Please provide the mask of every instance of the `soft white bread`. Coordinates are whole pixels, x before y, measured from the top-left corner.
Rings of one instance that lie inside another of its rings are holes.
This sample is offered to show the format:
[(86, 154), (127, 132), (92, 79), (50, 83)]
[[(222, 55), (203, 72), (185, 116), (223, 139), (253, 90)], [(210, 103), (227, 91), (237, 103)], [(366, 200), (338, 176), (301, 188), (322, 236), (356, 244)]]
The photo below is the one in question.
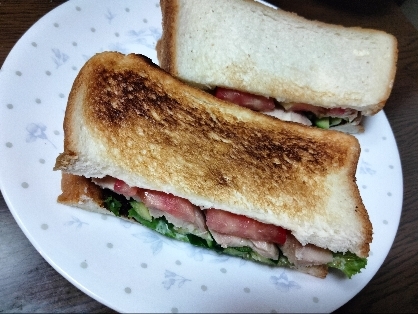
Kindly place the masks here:
[(342, 107), (361, 111), (363, 115), (371, 115), (382, 109), (391, 92), (396, 70), (397, 54), (397, 41), (395, 37), (382, 31), (358, 28), (349, 28), (305, 19), (295, 14), (272, 8), (250, 0), (214, 0), (210, 1), (190, 0), (161, 0), (163, 35), (157, 45), (158, 59), (162, 68), (185, 81), (201, 88), (225, 87), (275, 98), (279, 101), (288, 102), (306, 103), (325, 108)]
[(328, 131), (287, 122), (231, 104), (179, 81), (142, 56), (105, 52), (95, 56), (86, 63), (77, 76), (70, 94), (64, 120), (64, 151), (57, 159), (54, 169), (87, 177), (103, 177), (107, 175), (123, 180), (129, 185), (161, 191), (188, 199), (194, 204), (206, 208), (212, 207), (247, 216), (265, 223), (275, 224), (291, 231), (302, 244), (311, 243), (330, 250), (343, 252), (350, 251), (361, 257), (367, 256), (372, 238), (372, 227), (355, 182), (355, 174), (360, 151), (359, 143), (355, 137), (335, 131)]

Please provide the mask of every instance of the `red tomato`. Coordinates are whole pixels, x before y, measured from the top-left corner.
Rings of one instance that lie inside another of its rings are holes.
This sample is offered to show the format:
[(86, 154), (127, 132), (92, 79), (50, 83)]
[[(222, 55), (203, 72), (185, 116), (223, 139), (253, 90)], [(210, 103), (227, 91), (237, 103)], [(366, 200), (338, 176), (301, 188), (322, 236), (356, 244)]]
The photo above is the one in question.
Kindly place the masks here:
[(181, 220), (192, 223), (203, 230), (205, 230), (204, 218), (203, 213), (198, 206), (196, 206), (186, 199), (162, 192), (153, 190), (144, 189), (136, 187), (131, 187), (122, 180), (116, 179), (114, 186), (115, 192), (122, 194), (128, 197), (132, 197), (135, 199), (139, 198), (143, 202), (146, 207), (160, 210), (169, 214)]
[(117, 178), (114, 184), (114, 190), (118, 193), (122, 194), (129, 197), (136, 195), (138, 188), (134, 187), (131, 187), (123, 181), (118, 179)]
[(168, 213), (177, 218), (191, 223), (195, 223), (198, 216), (202, 214), (201, 210), (196, 206), (186, 199), (162, 192), (158, 191), (151, 190), (139, 189), (137, 194), (143, 202), (148, 208), (152, 208), (160, 210)]
[(257, 111), (270, 111), (274, 110), (275, 106), (274, 100), (270, 98), (230, 89), (218, 87), (215, 92), (215, 96), (218, 98), (229, 101), (241, 106)]

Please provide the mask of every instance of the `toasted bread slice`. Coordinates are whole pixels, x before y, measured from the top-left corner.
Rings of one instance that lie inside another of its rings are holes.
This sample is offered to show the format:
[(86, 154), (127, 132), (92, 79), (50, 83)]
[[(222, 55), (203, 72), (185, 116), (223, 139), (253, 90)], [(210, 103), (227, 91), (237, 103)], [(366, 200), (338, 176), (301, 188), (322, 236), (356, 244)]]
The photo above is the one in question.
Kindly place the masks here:
[(382, 31), (332, 25), (305, 19), (295, 14), (272, 8), (251, 0), (221, 0), (211, 1), (189, 0), (161, 0), (163, 35), (157, 45), (158, 59), (162, 68), (190, 84), (206, 89), (219, 86), (274, 98), (281, 102), (292, 103), (305, 103), (325, 108), (349, 108), (361, 111), (363, 115), (372, 115), (382, 109), (391, 92), (395, 76), (397, 57), (397, 41), (395, 37)]
[(69, 98), (64, 121), (64, 152), (58, 156), (54, 169), (86, 177), (103, 177), (107, 175), (123, 180), (129, 185), (161, 191), (185, 198), (201, 208), (216, 208), (243, 215), (265, 223), (277, 225), (289, 230), (303, 245), (309, 243), (338, 252), (350, 251), (361, 257), (367, 257), (372, 236), (372, 226), (356, 185), (355, 174), (360, 151), (356, 137), (336, 131), (327, 131), (280, 120), (218, 99), (207, 93), (183, 83), (159, 68), (146, 57), (132, 54), (126, 56), (118, 53), (104, 52), (93, 57), (83, 67), (75, 80)]

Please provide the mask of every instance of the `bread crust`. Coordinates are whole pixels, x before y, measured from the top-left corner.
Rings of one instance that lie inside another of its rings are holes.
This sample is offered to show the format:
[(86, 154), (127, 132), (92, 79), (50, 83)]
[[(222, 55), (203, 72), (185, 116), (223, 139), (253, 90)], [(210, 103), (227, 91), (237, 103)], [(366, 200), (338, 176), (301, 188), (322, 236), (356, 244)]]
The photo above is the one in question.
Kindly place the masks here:
[[(251, 0), (210, 2), (217, 6), (222, 6), (225, 13), (227, 5), (232, 13), (236, 5), (247, 6), (247, 12), (260, 11), (260, 23), (265, 19), (269, 21), (260, 28), (270, 26), (277, 32), (290, 32), (299, 27), (292, 24), (306, 27), (308, 29), (328, 30), (336, 34), (324, 42), (335, 41), (342, 45), (337, 39), (348, 33), (354, 34), (356, 41), (372, 41), (382, 40), (381, 44), (363, 49), (361, 45), (350, 47), (353, 51), (352, 55), (340, 59), (337, 65), (330, 66), (327, 70), (318, 71), (327, 67), (327, 61), (322, 62), (317, 60), (328, 60), (328, 58), (317, 55), (315, 49), (329, 53), (329, 51), (310, 43), (309, 38), (305, 39), (307, 46), (312, 46), (311, 50), (304, 51), (305, 56), (300, 58), (309, 60), (304, 66), (287, 65), (280, 59), (282, 47), (289, 46), (304, 47), (295, 43), (289, 43), (292, 39), (269, 38), (269, 46), (261, 45), (255, 49), (256, 44), (245, 46), (247, 38), (235, 38), (231, 35), (222, 39), (226, 42), (236, 41), (241, 48), (226, 56), (225, 51), (234, 49), (230, 45), (217, 43), (220, 29), (224, 24), (212, 31), (206, 29), (205, 22), (195, 21), (190, 27), (183, 26), (186, 22), (178, 17), (183, 13), (181, 7), (189, 5), (187, 9), (203, 16), (209, 16), (190, 2), (182, 4), (183, 0), (161, 0), (163, 34), (157, 45), (157, 54), (161, 67), (189, 84), (205, 89), (220, 86), (275, 98), (279, 101), (305, 103), (320, 107), (329, 108), (343, 107), (357, 110), (366, 116), (375, 114), (382, 109), (391, 93), (396, 73), (396, 65), (398, 56), (397, 41), (395, 37), (382, 31), (357, 27), (346, 27), (308, 20), (293, 13), (280, 10), (276, 10)], [(234, 20), (234, 14), (230, 14), (229, 17), (219, 16), (219, 20), (230, 19), (229, 27), (246, 29), (247, 20)], [(358, 77), (356, 73), (359, 69), (368, 67), (376, 58), (380, 58), (363, 77)], [(368, 53), (374, 54), (372, 60), (357, 62)], [(273, 72), (261, 68), (262, 63), (269, 64)], [(248, 13), (247, 19), (259, 19), (257, 15)], [(352, 78), (340, 80), (348, 72), (352, 73)], [(283, 25), (277, 27), (274, 20), (284, 20)], [(347, 88), (341, 86), (351, 86), (355, 81), (364, 83)], [(262, 61), (253, 56), (264, 55)], [(284, 72), (292, 73), (291, 76), (282, 76)], [(327, 81), (324, 85), (312, 82)], [(332, 80), (339, 80), (339, 84), (332, 84)], [(307, 81), (303, 80), (303, 76), (312, 78)], [(338, 57), (329, 62), (336, 63)], [(288, 50), (286, 57), (293, 53)], [(313, 71), (308, 67), (319, 68)], [(284, 66), (275, 67), (282, 62)], [(264, 36), (261, 30), (258, 36)], [(200, 42), (194, 46), (193, 41)], [(380, 73), (383, 68), (388, 70)], [(373, 50), (380, 50), (376, 54)], [(352, 65), (355, 69), (348, 69)], [(292, 50), (295, 55), (298, 51)], [(305, 36), (309, 36), (308, 30)]]
[(248, 216), (259, 221), (279, 225), (291, 231), (302, 244), (310, 243), (335, 251), (350, 251), (362, 257), (367, 256), (372, 238), (372, 227), (355, 182), (355, 174), (360, 151), (356, 137), (336, 131), (327, 131), (280, 120), (222, 101), (203, 91), (188, 86), (160, 69), (145, 57), (133, 54), (125, 56), (118, 53), (106, 52), (97, 55), (88, 61), (77, 76), (70, 94), (64, 121), (64, 151), (57, 159), (54, 169), (88, 177), (101, 177), (108, 175), (121, 179), (130, 185), (162, 191), (182, 197), (203, 208), (213, 207)]
[(59, 195), (57, 201), (60, 203), (72, 206), (80, 207), (80, 206), (90, 202), (94, 203), (98, 207), (104, 209), (103, 202), (104, 201), (103, 196), (102, 189), (96, 185), (91, 182), (91, 180), (81, 176), (77, 176), (67, 173), (62, 173), (61, 186), (62, 194)]
[(177, 76), (178, 72), (175, 66), (176, 64), (176, 51), (175, 38), (176, 34), (175, 32), (177, 23), (178, 11), (178, 2), (174, 1), (169, 2), (167, 1), (160, 1), (160, 5), (163, 17), (165, 17), (162, 21), (162, 27), (165, 31), (163, 33), (161, 38), (157, 42), (156, 49), (157, 53), (157, 57), (160, 63), (160, 67), (175, 76)]

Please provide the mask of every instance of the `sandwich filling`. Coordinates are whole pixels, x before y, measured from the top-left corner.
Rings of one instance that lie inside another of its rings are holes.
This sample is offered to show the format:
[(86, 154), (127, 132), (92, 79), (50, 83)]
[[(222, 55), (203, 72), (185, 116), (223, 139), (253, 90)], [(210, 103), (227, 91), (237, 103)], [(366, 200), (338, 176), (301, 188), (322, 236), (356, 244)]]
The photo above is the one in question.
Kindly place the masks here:
[(344, 126), (351, 125), (356, 132), (361, 131), (360, 123), (362, 119), (361, 112), (348, 108), (324, 108), (304, 103), (278, 103), (272, 98), (261, 96), (226, 88), (217, 87), (213, 94), (218, 98), (229, 101), (241, 106), (270, 115), (282, 120), (301, 123), (309, 126), (313, 125), (325, 129), (338, 129)]
[(342, 270), (349, 278), (365, 267), (367, 260), (350, 253), (334, 253), (329, 250), (310, 244), (302, 246), (290, 231), (278, 226), (263, 223), (242, 215), (235, 214), (214, 208), (202, 209), (183, 198), (162, 192), (130, 186), (121, 180), (107, 176), (103, 178), (92, 178), (93, 182), (107, 191), (107, 197), (104, 203), (104, 207), (115, 215), (134, 220), (162, 234), (191, 244), (247, 259), (271, 265), (292, 267), (308, 273), (312, 273), (311, 269), (316, 266), (333, 267)]

